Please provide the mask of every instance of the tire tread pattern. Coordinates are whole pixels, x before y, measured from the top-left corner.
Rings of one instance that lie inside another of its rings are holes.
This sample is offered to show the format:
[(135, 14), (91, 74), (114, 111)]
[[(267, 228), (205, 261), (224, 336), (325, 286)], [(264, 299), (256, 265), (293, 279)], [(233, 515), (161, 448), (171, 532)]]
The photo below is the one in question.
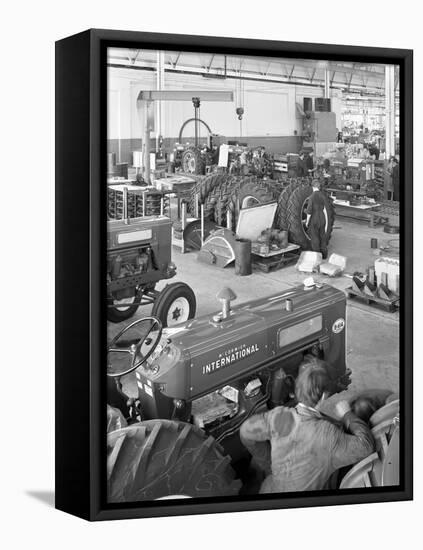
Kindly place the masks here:
[(228, 496), (237, 495), (242, 483), (236, 479), (228, 458), (223, 453), (222, 448), (214, 439), (198, 428), (188, 423), (165, 420), (150, 420), (108, 433), (108, 457), (114, 456), (114, 460), (108, 460), (108, 502), (129, 502), (155, 499), (170, 495), (185, 495), (193, 497)]

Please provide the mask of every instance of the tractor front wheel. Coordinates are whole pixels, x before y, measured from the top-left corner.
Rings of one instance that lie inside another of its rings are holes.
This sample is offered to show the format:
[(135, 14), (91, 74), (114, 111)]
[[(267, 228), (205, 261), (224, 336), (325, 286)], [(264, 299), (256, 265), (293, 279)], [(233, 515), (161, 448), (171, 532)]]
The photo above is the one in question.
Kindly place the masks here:
[(115, 323), (119, 323), (128, 319), (134, 315), (141, 303), (143, 295), (143, 288), (134, 289), (134, 294), (133, 296), (121, 299), (117, 299), (111, 295), (108, 300), (107, 317), (108, 321)]
[(107, 435), (107, 467), (108, 499), (109, 503), (144, 501), (166, 498), (195, 497), (209, 497), (237, 495), (242, 483), (234, 478), (234, 472), (230, 464), (230, 457), (223, 454), (223, 450), (213, 437), (207, 436), (203, 430), (184, 422), (164, 420), (150, 420), (111, 432)]
[(169, 327), (187, 321), (195, 316), (196, 308), (196, 299), (193, 290), (186, 283), (177, 282), (166, 286), (160, 293), (153, 305), (152, 315), (160, 320), (164, 327)]

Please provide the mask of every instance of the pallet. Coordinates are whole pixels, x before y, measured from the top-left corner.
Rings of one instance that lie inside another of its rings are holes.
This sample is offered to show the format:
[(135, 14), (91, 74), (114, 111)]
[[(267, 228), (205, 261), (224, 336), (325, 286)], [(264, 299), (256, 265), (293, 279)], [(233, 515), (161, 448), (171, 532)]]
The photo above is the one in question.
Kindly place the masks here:
[(396, 297), (391, 300), (387, 300), (377, 297), (372, 297), (364, 294), (357, 291), (351, 287), (348, 287), (345, 291), (349, 299), (355, 299), (373, 307), (377, 307), (382, 308), (391, 313), (396, 312), (399, 308), (399, 297)]
[(293, 263), (298, 261), (300, 249), (296, 249), (291, 251), (290, 251), (271, 256), (265, 257), (257, 255), (253, 253), (252, 256), (252, 263), (253, 267), (263, 272), (267, 273), (271, 271), (275, 271)]

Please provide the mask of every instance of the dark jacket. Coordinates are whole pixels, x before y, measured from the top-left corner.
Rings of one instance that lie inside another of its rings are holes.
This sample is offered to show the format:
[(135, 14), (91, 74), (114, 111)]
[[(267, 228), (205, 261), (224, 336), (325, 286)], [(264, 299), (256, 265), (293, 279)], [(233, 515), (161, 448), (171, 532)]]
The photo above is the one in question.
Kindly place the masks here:
[(326, 208), (325, 196), (322, 191), (314, 191), (309, 197), (306, 212), (306, 214), (312, 216), (310, 221), (311, 225), (325, 225), (324, 209)]
[(305, 159), (301, 159), (300, 156), (297, 160), (297, 164), (296, 169), (297, 177), (304, 177), (308, 175), (308, 170), (307, 165)]
[(271, 471), (262, 484), (260, 493), (314, 490), (324, 489), (331, 475), (340, 468), (357, 463), (369, 455), (374, 451), (374, 441), (370, 430), (366, 423), (357, 418), (352, 412), (346, 414), (341, 423), (299, 403), (296, 408), (279, 407), (267, 412), (253, 416), (242, 425), (240, 431), (241, 440), (254, 457), (257, 451), (263, 457), (263, 442), (270, 442)]
[(307, 169), (312, 171), (314, 168), (314, 163), (313, 158), (311, 155), (307, 155), (307, 157), (305, 157), (305, 161)]

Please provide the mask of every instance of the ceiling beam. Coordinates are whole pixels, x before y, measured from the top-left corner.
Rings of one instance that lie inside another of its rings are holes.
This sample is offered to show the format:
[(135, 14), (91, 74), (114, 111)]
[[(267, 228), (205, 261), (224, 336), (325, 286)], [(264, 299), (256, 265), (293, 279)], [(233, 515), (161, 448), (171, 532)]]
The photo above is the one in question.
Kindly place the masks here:
[(265, 76), (267, 76), (269, 72), (269, 70), (273, 62), (274, 61), (270, 60), (264, 73), (261, 73)]
[[(180, 65), (176, 68), (171, 65), (165, 66), (165, 72), (179, 74), (194, 75), (221, 78), (234, 78), (252, 81), (257, 81), (305, 86), (309, 85), (315, 87), (324, 87), (324, 80), (319, 78), (314, 77), (312, 84), (308, 76), (293, 75), (292, 69), (290, 72), (292, 76), (270, 73), (265, 75), (249, 70), (243, 70), (241, 77), (238, 70), (228, 68), (226, 74), (222, 74), (222, 69), (214, 67), (208, 73), (205, 68)], [(108, 63), (109, 66), (121, 69), (155, 71), (155, 63), (143, 61), (142, 65), (139, 62), (135, 65)], [(349, 87), (351, 91), (366, 91), (380, 94), (384, 94), (384, 85), (365, 83), (361, 85), (357, 83), (352, 85), (352, 81)], [(344, 79), (337, 80), (335, 79), (332, 84), (332, 88), (344, 90), (348, 89)]]
[(212, 54), (209, 65), (208, 65), (207, 70), (209, 73), (212, 66), (213, 61), (215, 56), (215, 54)]
[(180, 51), (177, 55), (176, 59), (173, 63), (171, 60), (171, 64), (172, 64), (174, 68), (176, 68), (178, 63), (181, 56), (182, 51), (181, 53)]
[(234, 102), (234, 95), (232, 91), (219, 91), (197, 90), (190, 91), (184, 90), (149, 90), (147, 91), (140, 91), (137, 100), (142, 101), (191, 101), (195, 98), (199, 98), (202, 101)]
[[(331, 62), (326, 65), (330, 70), (334, 71), (338, 74), (348, 75), (355, 74), (359, 76), (365, 76), (384, 79), (384, 65), (365, 66), (365, 65), (354, 64), (350, 66), (341, 63)], [(310, 69), (314, 72), (325, 71), (323, 66), (320, 61), (294, 59), (290, 61), (294, 67)], [(241, 57), (235, 56), (228, 56), (228, 61), (231, 61), (234, 66), (236, 66), (253, 61), (257, 62), (265, 59), (263, 58)], [(257, 69), (257, 74), (271, 74), (269, 65), (275, 64), (275, 61), (281, 61), (276, 58), (265, 58), (268, 68), (264, 73)], [(175, 61), (172, 60), (168, 53), (166, 63), (176, 68), (181, 55), (181, 52), (179, 52)], [(125, 59), (122, 53), (112, 53), (108, 60), (119, 59)], [(283, 66), (288, 77), (291, 71), (286, 67), (287, 63), (292, 67), (288, 60), (284, 60), (278, 66)], [(185, 64), (185, 66), (193, 68), (199, 68), (193, 63)], [(152, 58), (151, 62), (155, 61)]]

